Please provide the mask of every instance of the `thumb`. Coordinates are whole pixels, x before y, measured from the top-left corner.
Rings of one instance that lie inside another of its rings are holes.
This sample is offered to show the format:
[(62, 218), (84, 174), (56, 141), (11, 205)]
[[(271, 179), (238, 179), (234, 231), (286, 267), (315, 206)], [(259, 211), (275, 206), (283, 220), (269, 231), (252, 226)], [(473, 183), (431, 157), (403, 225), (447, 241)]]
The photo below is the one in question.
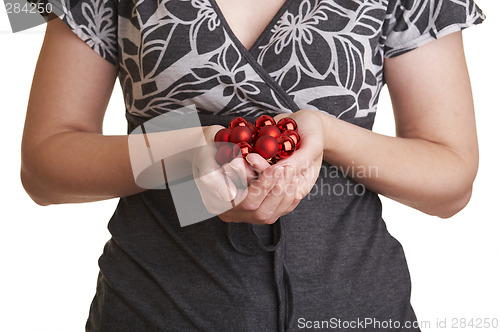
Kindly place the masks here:
[(245, 158), (249, 165), (259, 174), (261, 174), (266, 168), (270, 167), (270, 165), (263, 157), (256, 153), (250, 153)]

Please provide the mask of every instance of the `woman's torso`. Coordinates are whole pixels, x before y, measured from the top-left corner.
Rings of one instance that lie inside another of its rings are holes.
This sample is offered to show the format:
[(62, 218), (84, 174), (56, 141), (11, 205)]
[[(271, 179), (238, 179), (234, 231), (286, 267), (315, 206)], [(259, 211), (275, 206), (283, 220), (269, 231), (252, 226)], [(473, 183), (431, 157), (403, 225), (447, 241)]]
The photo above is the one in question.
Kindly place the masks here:
[[(169, 190), (153, 190), (121, 199), (108, 227), (112, 235), (99, 262), (101, 270), (97, 291), (87, 325), (87, 331), (163, 331), (167, 330), (250, 331), (298, 330), (301, 322), (374, 319), (382, 322), (416, 320), (409, 303), (410, 282), (402, 247), (388, 232), (382, 219), (380, 202), (376, 194), (359, 185), (338, 169), (324, 163), (315, 187), (293, 212), (283, 217), (274, 226), (253, 226), (246, 224), (226, 224), (216, 217), (185, 227), (180, 227)], [(249, 51), (235, 36), (214, 0), (185, 0), (145, 1), (118, 1), (118, 47), (119, 77), (123, 90), (130, 128), (183, 106), (196, 105), (202, 124), (222, 123), (235, 116), (255, 117), (261, 114), (289, 113), (305, 108), (323, 111), (371, 130), (383, 77), (384, 43), (388, 21), (386, 16), (394, 10), (387, 1), (287, 0), (260, 34), (253, 36)]]

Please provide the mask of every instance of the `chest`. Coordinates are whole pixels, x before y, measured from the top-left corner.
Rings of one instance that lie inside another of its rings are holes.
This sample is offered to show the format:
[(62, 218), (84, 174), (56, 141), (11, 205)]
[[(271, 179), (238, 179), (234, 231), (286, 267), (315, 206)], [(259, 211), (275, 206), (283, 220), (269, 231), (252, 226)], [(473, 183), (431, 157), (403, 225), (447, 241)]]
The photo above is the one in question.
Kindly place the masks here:
[(144, 0), (134, 2), (119, 14), (120, 65), (120, 78), (129, 112), (143, 116), (152, 116), (170, 111), (179, 106), (195, 104), (198, 109), (212, 114), (243, 115), (257, 115), (263, 112), (270, 114), (295, 111), (302, 108), (322, 110), (342, 118), (362, 117), (374, 112), (383, 80), (382, 73), (383, 57), (381, 43), (387, 3), (381, 0), (162, 0)]
[(229, 26), (238, 40), (243, 44), (246, 49), (250, 49), (269, 23), (284, 4), (286, 0), (240, 0), (236, 1), (232, 0), (215, 0)]

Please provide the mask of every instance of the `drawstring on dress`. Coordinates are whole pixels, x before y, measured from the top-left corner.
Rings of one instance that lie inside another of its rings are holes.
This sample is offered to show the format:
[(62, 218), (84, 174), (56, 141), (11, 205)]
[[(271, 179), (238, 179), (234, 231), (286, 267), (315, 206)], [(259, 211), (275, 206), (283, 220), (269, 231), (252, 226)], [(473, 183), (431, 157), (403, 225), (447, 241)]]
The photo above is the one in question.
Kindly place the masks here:
[(274, 279), (279, 308), (279, 332), (287, 331), (293, 319), (293, 296), (291, 280), (285, 262), (285, 225), (281, 217), (271, 226), (274, 234), (276, 235), (272, 244), (265, 244), (257, 233), (254, 225), (246, 224), (248, 235), (252, 237), (252, 241), (256, 246), (251, 246), (236, 242), (232, 233), (232, 223), (226, 223), (226, 235), (229, 243), (238, 252), (248, 255), (255, 255), (263, 252), (273, 252), (273, 256)]

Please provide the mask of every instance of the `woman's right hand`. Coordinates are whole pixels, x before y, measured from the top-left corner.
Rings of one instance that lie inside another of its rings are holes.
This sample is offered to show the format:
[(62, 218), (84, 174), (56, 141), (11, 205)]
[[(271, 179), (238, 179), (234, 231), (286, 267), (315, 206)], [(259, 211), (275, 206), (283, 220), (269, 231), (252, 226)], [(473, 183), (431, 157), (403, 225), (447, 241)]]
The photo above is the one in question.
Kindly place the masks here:
[(221, 126), (204, 127), (205, 136), (208, 144), (208, 149), (202, 149), (193, 160), (193, 173), (197, 185), (208, 212), (218, 215), (223, 222), (243, 222), (255, 224), (272, 224), (281, 216), (292, 211), (299, 201), (295, 200), (299, 181), (294, 175), (295, 171), (290, 167), (271, 165), (259, 155), (254, 153), (247, 156), (247, 162), (240, 157), (236, 158), (221, 167), (215, 161), (216, 150), (213, 138)]

